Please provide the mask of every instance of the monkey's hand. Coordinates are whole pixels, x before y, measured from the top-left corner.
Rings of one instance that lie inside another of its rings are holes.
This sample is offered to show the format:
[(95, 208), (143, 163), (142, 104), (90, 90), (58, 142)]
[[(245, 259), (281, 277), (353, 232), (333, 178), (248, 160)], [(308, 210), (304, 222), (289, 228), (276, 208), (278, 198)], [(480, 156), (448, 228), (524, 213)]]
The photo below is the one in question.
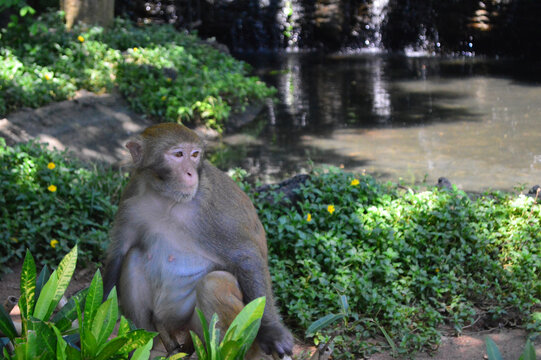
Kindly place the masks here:
[(270, 355), (274, 350), (282, 359), (284, 355), (292, 355), (293, 343), (293, 337), (289, 331), (289, 330), (279, 323), (265, 325), (262, 324), (257, 337), (260, 347), (265, 353)]

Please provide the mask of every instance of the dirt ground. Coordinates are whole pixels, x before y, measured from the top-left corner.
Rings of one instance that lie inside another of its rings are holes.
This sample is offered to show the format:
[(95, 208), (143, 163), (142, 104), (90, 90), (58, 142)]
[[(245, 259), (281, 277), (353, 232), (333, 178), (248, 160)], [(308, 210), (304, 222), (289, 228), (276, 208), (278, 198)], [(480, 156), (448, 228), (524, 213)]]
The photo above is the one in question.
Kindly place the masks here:
[[(97, 95), (81, 90), (74, 99), (53, 104), (37, 109), (27, 109), (11, 114), (6, 119), (0, 119), (0, 134), (9, 145), (37, 138), (55, 148), (72, 150), (75, 155), (86, 161), (101, 161), (122, 166), (128, 159), (128, 153), (124, 146), (128, 138), (139, 132), (153, 122), (128, 109), (126, 102), (119, 95), (111, 94)], [(527, 333), (520, 329), (500, 329), (487, 333), (481, 332), (465, 334), (459, 337), (444, 336), (438, 349), (432, 354), (416, 354), (413, 359), (438, 359), (443, 360), (466, 359), (487, 359), (484, 339), (489, 336), (496, 342), (505, 360), (517, 360), (524, 349)], [(20, 263), (12, 267), (13, 272), (3, 276), (0, 282), (0, 300), (2, 304), (10, 296), (19, 296)], [(89, 285), (96, 269), (78, 269), (68, 289), (68, 296)], [(388, 353), (379, 353), (368, 358), (375, 360), (389, 360), (394, 358)], [(295, 346), (295, 353), (299, 354), (304, 351), (313, 352), (313, 347), (301, 344)], [(541, 359), (541, 339), (536, 339), (535, 343), (537, 359)]]

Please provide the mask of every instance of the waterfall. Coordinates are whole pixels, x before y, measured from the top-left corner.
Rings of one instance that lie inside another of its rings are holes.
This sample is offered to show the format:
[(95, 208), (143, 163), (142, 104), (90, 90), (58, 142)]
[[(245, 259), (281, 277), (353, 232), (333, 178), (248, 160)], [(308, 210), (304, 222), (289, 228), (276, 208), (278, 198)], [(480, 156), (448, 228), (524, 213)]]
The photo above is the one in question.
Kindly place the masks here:
[(369, 7), (369, 20), (365, 27), (368, 33), (368, 37), (364, 41), (365, 46), (369, 49), (378, 51), (383, 49), (382, 42), (382, 35), (381, 31), (383, 23), (386, 17), (388, 8), (389, 0), (373, 0), (371, 5)]

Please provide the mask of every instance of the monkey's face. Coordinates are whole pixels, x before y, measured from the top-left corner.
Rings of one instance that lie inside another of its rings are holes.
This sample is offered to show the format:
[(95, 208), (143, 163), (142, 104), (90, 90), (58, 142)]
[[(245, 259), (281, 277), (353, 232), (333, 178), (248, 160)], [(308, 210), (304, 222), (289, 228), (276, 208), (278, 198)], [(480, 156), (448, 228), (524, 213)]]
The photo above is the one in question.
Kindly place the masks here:
[(199, 167), (202, 161), (203, 149), (200, 145), (191, 143), (181, 143), (170, 148), (164, 154), (162, 172), (157, 174), (162, 183), (162, 191), (164, 191), (166, 196), (172, 197), (175, 201), (180, 202), (190, 201), (195, 195), (197, 191), (199, 182)]

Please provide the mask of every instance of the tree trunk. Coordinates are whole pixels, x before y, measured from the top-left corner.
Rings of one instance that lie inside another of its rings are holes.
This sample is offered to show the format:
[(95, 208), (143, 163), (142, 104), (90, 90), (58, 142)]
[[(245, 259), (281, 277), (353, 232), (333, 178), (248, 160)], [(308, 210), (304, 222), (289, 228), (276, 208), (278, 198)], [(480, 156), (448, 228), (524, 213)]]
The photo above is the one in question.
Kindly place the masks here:
[(60, 0), (61, 9), (65, 12), (66, 20), (66, 26), (69, 30), (77, 23), (83, 23), (87, 25), (97, 25), (105, 27), (108, 27), (112, 25), (114, 16), (114, 0)]

